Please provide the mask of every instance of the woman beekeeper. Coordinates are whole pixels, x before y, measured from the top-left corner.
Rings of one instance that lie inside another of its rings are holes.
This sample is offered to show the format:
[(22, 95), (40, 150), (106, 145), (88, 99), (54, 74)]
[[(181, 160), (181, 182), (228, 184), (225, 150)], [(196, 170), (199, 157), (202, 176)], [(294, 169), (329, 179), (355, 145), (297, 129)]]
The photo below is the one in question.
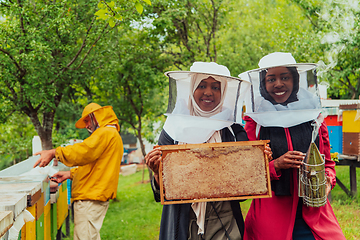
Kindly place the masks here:
[[(241, 125), (242, 117), (241, 108), (243, 104), (243, 96), (245, 91), (249, 90), (250, 83), (231, 76), (228, 69), (224, 66), (211, 62), (195, 62), (188, 71), (176, 71), (164, 73), (170, 78), (170, 91), (168, 112), (165, 124), (158, 141), (158, 145), (169, 145), (189, 143), (193, 144), (197, 143), (214, 142), (244, 141), (248, 140), (246, 133)], [(221, 239), (241, 239), (243, 232), (243, 219), (238, 201), (229, 201), (225, 202), (216, 202), (185, 204), (164, 205), (162, 215), (159, 240), (175, 239), (210, 239), (214, 240)], [(161, 151), (157, 148), (147, 154), (145, 158), (147, 164), (153, 171), (152, 187), (156, 201), (160, 201), (158, 168), (161, 157)], [(177, 103), (173, 106), (175, 98)]]
[[(303, 163), (304, 158), (311, 142), (315, 142), (320, 152), (325, 155), (325, 171), (327, 175), (327, 195), (335, 184), (335, 164), (330, 157), (330, 146), (327, 128), (321, 119), (321, 104), (317, 89), (317, 82), (315, 70), (316, 64), (297, 64), (295, 60), (290, 53), (276, 52), (265, 56), (259, 62), (259, 69), (252, 70), (239, 74), (240, 78), (249, 80), (252, 84), (252, 90), (246, 101), (247, 105), (246, 122), (245, 129), (250, 140), (269, 139), (271, 149), (273, 153), (272, 160), (269, 164), (273, 197), (265, 199), (254, 199), (245, 220), (245, 232), (244, 239), (265, 239), (269, 240), (288, 239), (345, 239), (328, 200), (323, 207), (309, 207), (303, 203), (303, 199), (298, 197), (298, 170)], [(318, 137), (315, 138), (317, 131), (313, 131), (315, 125), (318, 130)]]

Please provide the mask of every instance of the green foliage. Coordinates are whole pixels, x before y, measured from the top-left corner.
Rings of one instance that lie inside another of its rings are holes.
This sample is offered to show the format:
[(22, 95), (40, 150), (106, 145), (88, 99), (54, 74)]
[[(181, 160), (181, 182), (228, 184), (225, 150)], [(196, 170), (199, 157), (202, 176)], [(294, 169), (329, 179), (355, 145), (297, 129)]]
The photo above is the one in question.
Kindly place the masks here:
[(10, 166), (26, 159), (32, 155), (32, 139), (36, 132), (29, 119), (30, 118), (17, 114), (9, 118), (6, 124), (0, 124), (0, 170)]
[(305, 41), (306, 37), (303, 33), (309, 31), (311, 27), (307, 20), (301, 14), (301, 9), (294, 4), (290, 4), (287, 0), (280, 0), (276, 1), (270, 0), (255, 1), (245, 0), (239, 1), (231, 1), (229, 4), (229, 10), (227, 14), (227, 20), (220, 33), (221, 37), (219, 40), (221, 47), (219, 51), (219, 62), (229, 67), (234, 76), (250, 69), (256, 68), (260, 58), (269, 53), (277, 51), (287, 52), (291, 52), (300, 63), (303, 52), (298, 48), (300, 41)]
[[(114, 1), (108, 2), (101, 0), (98, 4), (98, 9), (99, 9), (95, 14), (99, 20), (100, 19), (107, 21), (110, 27), (114, 27), (118, 24), (117, 23), (121, 22), (126, 14), (126, 8), (124, 8), (124, 5), (134, 5), (134, 6), (136, 10), (140, 15), (143, 11), (143, 7), (140, 1), (139, 0), (125, 1), (118, 1), (115, 3)], [(142, 2), (144, 2), (149, 5), (151, 5), (151, 1), (149, 0), (142, 0)]]
[(66, 144), (70, 139), (84, 139), (89, 136), (88, 134), (84, 136), (80, 136), (79, 131), (76, 130), (75, 127), (71, 128), (71, 127), (65, 129), (60, 132), (54, 131), (53, 134), (53, 147), (55, 148), (62, 145), (62, 144)]
[(258, 62), (261, 57), (271, 52), (278, 51), (292, 52), (298, 61), (311, 61), (319, 59), (318, 52), (310, 52), (306, 50), (308, 44), (302, 44), (304, 41), (311, 44), (312, 40), (306, 33), (312, 30), (312, 25), (303, 14), (300, 7), (285, 0), (266, 0), (252, 1), (248, 0), (234, 1), (178, 1), (170, 5), (168, 1), (153, 1), (153, 7), (149, 7), (145, 14), (149, 13), (154, 14), (149, 16), (153, 21), (153, 34), (161, 35), (166, 47), (163, 52), (173, 57), (174, 64), (173, 69), (188, 70), (194, 61), (215, 61), (228, 67), (234, 77), (244, 71), (257, 67)]
[[(48, 142), (48, 146), (56, 146), (66, 138), (87, 138), (87, 132), (75, 129), (74, 124), (80, 116), (83, 108), (88, 103), (94, 101), (104, 105), (112, 105), (120, 120), (121, 128), (154, 142), (156, 130), (161, 129), (167, 100), (167, 80), (162, 73), (169, 70), (188, 70), (194, 61), (215, 61), (228, 67), (233, 76), (256, 67), (260, 58), (266, 54), (276, 51), (292, 52), (298, 62), (325, 62), (320, 72), (321, 80), (330, 82), (329, 95), (334, 98), (357, 98), (359, 93), (359, 25), (359, 6), (352, 2), (347, 5), (342, 1), (298, 0), (247, 0), (233, 1), (229, 0), (199, 1), (136, 0), (128, 1), (62, 1), (38, 2), (24, 1), (21, 5), (13, 1), (5, 0), (0, 3), (0, 54), (0, 121), (5, 122), (13, 112), (25, 113), (30, 119), (39, 135)], [(52, 133), (55, 140), (51, 143)]]
[(97, 1), (79, 1), (75, 2), (63, 0), (64, 1), (52, 1), (38, 2), (34, 5), (31, 1), (24, 1), (20, 4), (10, 1), (1, 1), (0, 6), (0, 14), (5, 18), (0, 23), (0, 96), (6, 101), (7, 109), (11, 112), (15, 111), (24, 113), (29, 116), (42, 141), (44, 148), (51, 148), (51, 134), (55, 112), (63, 96), (69, 96), (76, 88), (75, 84), (81, 84), (84, 78), (88, 77), (96, 65), (95, 61), (85, 62), (91, 55), (91, 51), (99, 43), (99, 39), (104, 35), (106, 28), (105, 24), (95, 20), (94, 14), (96, 10)]
[(304, 14), (308, 17), (314, 28), (312, 35), (314, 39), (312, 49), (323, 50), (324, 56), (321, 60), (318, 74), (321, 79), (330, 83), (329, 95), (333, 98), (345, 98), (358, 99), (360, 92), (360, 74), (359, 70), (360, 66), (359, 50), (360, 38), (359, 30), (360, 14), (360, 7), (358, 1), (351, 1), (343, 0), (337, 1), (327, 0), (323, 1), (297, 0), (292, 0), (304, 9)]
[(162, 46), (157, 37), (150, 35), (148, 30), (143, 26), (142, 19), (140, 18), (118, 29), (116, 35), (113, 36), (111, 48), (104, 51), (104, 68), (98, 70), (97, 75), (92, 83), (94, 95), (94, 99), (98, 102), (106, 102), (113, 107), (123, 131), (125, 129), (138, 137), (140, 142), (144, 136), (150, 141), (154, 141), (154, 137), (153, 133), (149, 133), (145, 134), (143, 128), (154, 129), (153, 124), (164, 119), (162, 115), (166, 109), (166, 102), (167, 92), (164, 91), (167, 84), (167, 80), (163, 74), (164, 70), (171, 64), (168, 57), (161, 52)]
[[(45, 2), (38, 2), (34, 4), (30, 1), (25, 1), (20, 4), (7, 0), (0, 2), (0, 15), (5, 17), (0, 23), (0, 96), (5, 107), (1, 109), (2, 117), (15, 111), (24, 113), (29, 116), (36, 130), (42, 141), (43, 149), (52, 148), (52, 128), (55, 114), (60, 103), (63, 98), (68, 102), (76, 102), (80, 100), (85, 104), (92, 99), (92, 91), (89, 85), (89, 80), (94, 74), (95, 69), (101, 68), (97, 49), (107, 49), (102, 44), (101, 40), (107, 37), (109, 32), (108, 26), (114, 27), (124, 17), (129, 22), (133, 15), (130, 9), (136, 8), (140, 13), (142, 8), (139, 0), (110, 2), (102, 1), (79, 1), (75, 2), (66, 0)], [(55, 123), (57, 130), (61, 128), (63, 116), (59, 116)], [(147, 4), (151, 4), (150, 0), (143, 0)]]
[(152, 7), (148, 7), (146, 13), (149, 18), (153, 20), (152, 24), (154, 27), (152, 34), (160, 36), (161, 41), (165, 43), (166, 47), (163, 52), (172, 57), (174, 65), (174, 69), (188, 69), (194, 61), (217, 61), (217, 52), (219, 35), (218, 32), (226, 21), (225, 17), (227, 5), (227, 1), (217, 0), (219, 1), (197, 1), (193, 0), (185, 1), (175, 1), (171, 2), (164, 0), (152, 1)]
[[(12, 165), (20, 162), (32, 156), (32, 140), (37, 134), (29, 118), (23, 115), (18, 114), (14, 114), (7, 119), (6, 123), (0, 124), (0, 170), (8, 167)], [(56, 147), (67, 142), (70, 139), (83, 139), (89, 136), (86, 130), (82, 130), (76, 129), (74, 125), (76, 123), (72, 123), (56, 132), (55, 127), (52, 135), (53, 137), (53, 147)]]
[(75, 124), (80, 117), (81, 117), (84, 106), (87, 105), (87, 97), (75, 97), (76, 101), (72, 100), (65, 99), (60, 103), (58, 107), (56, 116), (54, 120), (53, 139), (53, 146), (56, 147), (62, 144), (67, 140), (72, 139), (86, 139), (89, 135), (87, 129), (76, 129)]

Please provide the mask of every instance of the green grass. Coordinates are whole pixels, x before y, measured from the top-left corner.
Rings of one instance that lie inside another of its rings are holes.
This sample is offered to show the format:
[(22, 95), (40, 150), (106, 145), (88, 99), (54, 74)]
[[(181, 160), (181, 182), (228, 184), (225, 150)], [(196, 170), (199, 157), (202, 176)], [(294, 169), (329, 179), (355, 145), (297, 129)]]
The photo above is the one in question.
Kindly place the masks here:
[[(357, 196), (352, 197), (348, 197), (344, 191), (337, 185), (334, 188), (331, 193), (332, 200), (331, 203), (336, 217), (345, 236), (347, 240), (353, 240), (360, 239), (360, 170), (358, 167), (356, 170), (357, 180), (357, 184), (358, 192)], [(349, 167), (347, 166), (336, 166), (336, 172), (337, 176), (346, 187), (350, 190)]]
[[(162, 205), (154, 201), (152, 190), (149, 182), (142, 183), (142, 170), (132, 175), (119, 177), (118, 190), (116, 200), (111, 200), (101, 231), (101, 239), (104, 240), (142, 240), (140, 239), (153, 240), (158, 239), (161, 215), (162, 209)], [(73, 240), (73, 223), (71, 223), (71, 228), (70, 237), (63, 239)], [(145, 179), (148, 179), (148, 171), (146, 170), (145, 175)], [(63, 233), (65, 227), (63, 225)]]
[[(159, 230), (162, 207), (161, 204), (154, 201), (153, 194), (149, 183), (141, 183), (142, 177), (142, 172), (140, 171), (135, 174), (126, 177), (120, 176), (119, 181), (117, 198), (118, 202), (112, 201), (111, 203), (102, 227), (101, 233), (101, 237), (103, 240), (110, 239), (138, 240), (143, 239), (158, 239)], [(147, 170), (145, 174), (145, 179), (148, 178)]]
[[(101, 231), (101, 236), (102, 240), (124, 239), (129, 240), (153, 240), (158, 239), (159, 230), (162, 208), (161, 204), (154, 201), (152, 192), (149, 182), (141, 183), (142, 177), (142, 171), (129, 176), (120, 176), (118, 188), (117, 201), (111, 201)], [(332, 191), (332, 200), (331, 204), (334, 210), (336, 216), (347, 240), (353, 240), (360, 239), (360, 218), (359, 193), (357, 197), (351, 198), (344, 193), (340, 187), (336, 186)], [(345, 166), (336, 166), (338, 178), (349, 188), (349, 168)], [(251, 203), (251, 200), (247, 200), (241, 203), (244, 219)], [(360, 169), (357, 169), (357, 183), (360, 190)], [(147, 170), (145, 173), (145, 179), (149, 178)], [(71, 237), (66, 239), (72, 240), (72, 225), (71, 228)]]
[[(358, 193), (356, 197), (354, 198), (349, 198), (341, 188), (337, 185), (334, 188), (331, 193), (332, 193), (332, 200), (336, 201), (340, 201), (342, 203), (346, 204), (347, 202), (351, 202), (355, 200), (357, 200), (359, 204), (360, 200), (360, 168), (356, 168), (357, 181)], [(349, 166), (336, 166), (336, 175), (338, 179), (340, 179), (343, 184), (349, 189), (350, 189), (349, 168)]]

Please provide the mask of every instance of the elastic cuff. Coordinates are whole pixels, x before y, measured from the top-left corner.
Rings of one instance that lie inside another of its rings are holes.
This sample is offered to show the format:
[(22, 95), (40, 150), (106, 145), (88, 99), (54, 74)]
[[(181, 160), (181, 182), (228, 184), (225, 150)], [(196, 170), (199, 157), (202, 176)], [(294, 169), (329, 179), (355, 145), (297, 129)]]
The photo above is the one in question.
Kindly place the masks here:
[(269, 162), (269, 164), (270, 176), (271, 180), (279, 180), (280, 176), (281, 178), (281, 172), (279, 175), (276, 171), (274, 166), (274, 162), (273, 161), (275, 160)]

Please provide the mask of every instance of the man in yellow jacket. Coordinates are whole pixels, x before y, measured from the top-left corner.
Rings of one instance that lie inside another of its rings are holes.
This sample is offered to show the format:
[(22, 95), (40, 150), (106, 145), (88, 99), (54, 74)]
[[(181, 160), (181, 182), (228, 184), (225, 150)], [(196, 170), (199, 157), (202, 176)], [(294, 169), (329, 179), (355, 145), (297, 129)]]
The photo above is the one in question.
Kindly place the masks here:
[(100, 239), (100, 230), (109, 205), (109, 199), (114, 199), (116, 196), (121, 160), (123, 153), (123, 145), (122, 140), (118, 132), (120, 129), (117, 118), (111, 106), (102, 107), (95, 103), (91, 103), (84, 108), (81, 118), (74, 124), (78, 128), (87, 128), (91, 135), (82, 142), (64, 147), (57, 147), (56, 149), (46, 150), (35, 153), (35, 155), (41, 155), (34, 167), (38, 165), (41, 167), (47, 166), (53, 158), (70, 167), (79, 166), (68, 171), (61, 171), (53, 175), (54, 179), (59, 183), (67, 179), (72, 179), (72, 199), (74, 202), (74, 240), (81, 239)]

